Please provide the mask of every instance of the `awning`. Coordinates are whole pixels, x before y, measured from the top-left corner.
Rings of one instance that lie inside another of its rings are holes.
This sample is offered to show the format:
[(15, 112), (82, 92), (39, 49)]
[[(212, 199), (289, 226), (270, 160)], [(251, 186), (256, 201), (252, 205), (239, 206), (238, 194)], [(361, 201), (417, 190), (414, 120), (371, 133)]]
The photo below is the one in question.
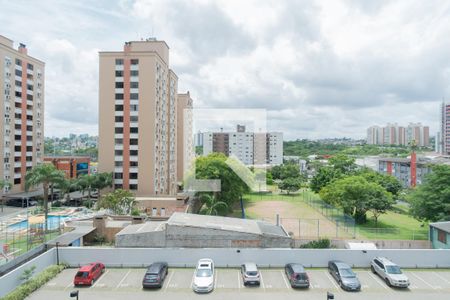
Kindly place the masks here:
[(43, 189), (39, 189), (41, 190), (38, 190), (26, 192), (11, 194), (4, 194), (4, 198), (7, 199), (24, 199), (36, 197), (41, 196), (44, 194)]
[(54, 239), (47, 242), (48, 245), (56, 245), (57, 242), (59, 246), (67, 246), (71, 244), (75, 241), (85, 236), (95, 230), (97, 228), (90, 226), (78, 226), (73, 230), (69, 232), (67, 232), (61, 235)]

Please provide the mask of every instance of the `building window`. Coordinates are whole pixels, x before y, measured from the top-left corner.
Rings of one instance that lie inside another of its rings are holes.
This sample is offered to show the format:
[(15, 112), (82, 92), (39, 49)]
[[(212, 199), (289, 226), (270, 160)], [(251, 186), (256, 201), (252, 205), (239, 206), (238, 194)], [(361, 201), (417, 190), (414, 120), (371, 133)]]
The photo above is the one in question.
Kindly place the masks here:
[(122, 167), (123, 166), (123, 162), (121, 161), (115, 161), (115, 166), (118, 167)]
[(119, 127), (115, 128), (115, 133), (118, 134), (122, 134), (123, 132), (123, 128), (122, 127)]
[(115, 184), (114, 187), (116, 189), (121, 189), (122, 187), (122, 185), (120, 184)]
[(114, 178), (117, 179), (123, 179), (123, 174), (121, 173), (114, 173)]
[(130, 145), (138, 145), (138, 139), (130, 139)]
[(130, 61), (131, 65), (138, 65), (139, 61), (138, 59), (131, 59)]
[(118, 111), (123, 111), (123, 105), (115, 105), (115, 110)]
[(130, 88), (139, 88), (139, 83), (137, 82), (130, 82)]
[(123, 71), (115, 71), (115, 76), (118, 77), (123, 77)]
[(128, 178), (133, 179), (138, 179), (138, 174), (136, 173), (130, 173), (129, 175), (130, 177)]
[(14, 181), (15, 186), (16, 185), (21, 183), (21, 178), (15, 178)]
[(115, 122), (123, 122), (123, 116), (115, 116)]
[(438, 234), (438, 241), (444, 244), (447, 244), (447, 233), (445, 231), (438, 229), (437, 228)]
[(138, 154), (138, 150), (130, 150), (130, 156), (137, 156)]
[(115, 59), (115, 64), (118, 65), (123, 65), (124, 62), (123, 59)]
[(122, 145), (123, 143), (123, 139), (115, 139), (115, 144), (118, 145)]
[(130, 105), (130, 111), (138, 111), (138, 105)]
[(138, 189), (138, 185), (136, 184), (130, 184), (129, 187), (130, 190), (137, 190)]
[(138, 167), (138, 162), (134, 161), (130, 161), (130, 167)]
[(139, 71), (135, 70), (131, 70), (130, 72), (130, 76), (135, 77), (135, 76), (139, 76)]
[(18, 70), (15, 70), (15, 75), (21, 77), (22, 75), (22, 71)]
[(115, 155), (118, 156), (122, 156), (123, 154), (123, 150), (115, 150)]
[(34, 66), (32, 64), (28, 63), (27, 64), (27, 69), (29, 70), (33, 70), (34, 68)]
[(115, 88), (123, 88), (124, 87), (124, 83), (122, 82), (115, 82)]
[(139, 94), (135, 93), (130, 93), (130, 99), (133, 100), (138, 100)]
[(130, 116), (130, 122), (138, 122), (138, 116)]
[(23, 65), (22, 64), (22, 61), (20, 59), (16, 58), (15, 60), (15, 64), (19, 66)]
[(115, 94), (115, 99), (118, 100), (123, 100), (124, 98), (124, 94), (123, 94), (117, 93), (119, 94)]
[(130, 129), (130, 133), (138, 133), (138, 127), (131, 127)]
[(156, 216), (157, 214), (157, 208), (152, 208), (152, 216)]

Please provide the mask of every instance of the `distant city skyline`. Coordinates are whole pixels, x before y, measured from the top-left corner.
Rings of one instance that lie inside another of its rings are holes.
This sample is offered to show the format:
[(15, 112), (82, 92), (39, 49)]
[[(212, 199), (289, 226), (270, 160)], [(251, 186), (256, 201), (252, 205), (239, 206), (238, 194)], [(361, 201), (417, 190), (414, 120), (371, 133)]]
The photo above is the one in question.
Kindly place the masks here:
[[(450, 60), (450, 41), (446, 37), (450, 35), (449, 1), (310, 1), (306, 2), (276, 1), (261, 2), (257, 1), (208, 1), (192, 2), (176, 0), (162, 1), (133, 0), (112, 2), (104, 0), (92, 2), (85, 1), (42, 1), (38, 3), (15, 1), (3, 2), (0, 18), (9, 20), (0, 33), (16, 42), (15, 48), (20, 41), (30, 48), (30, 54), (46, 62), (46, 83), (45, 130), (46, 136), (65, 136), (68, 132), (98, 134), (98, 51), (121, 49), (117, 41), (129, 41), (154, 36), (169, 43), (172, 49), (171, 65), (177, 70), (180, 90), (189, 90), (196, 100), (194, 108), (263, 108), (268, 110), (267, 131), (283, 131), (285, 140), (339, 137), (364, 138), (368, 124), (384, 124), (394, 119), (404, 124), (412, 119), (429, 125), (431, 136), (439, 130), (439, 104), (450, 97), (450, 82), (447, 72)], [(39, 25), (29, 30), (28, 23)]]

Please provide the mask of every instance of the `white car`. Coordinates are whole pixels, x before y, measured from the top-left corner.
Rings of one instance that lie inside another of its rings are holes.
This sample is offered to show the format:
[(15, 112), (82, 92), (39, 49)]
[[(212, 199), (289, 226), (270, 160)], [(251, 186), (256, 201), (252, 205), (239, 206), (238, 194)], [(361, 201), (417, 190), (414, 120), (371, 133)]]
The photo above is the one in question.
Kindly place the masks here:
[(378, 274), (382, 278), (383, 278), (388, 286), (407, 288), (410, 284), (408, 277), (404, 274), (403, 274), (401, 270), (397, 265), (390, 261), (386, 258), (382, 257), (375, 257), (371, 263), (371, 269), (373, 273)]
[(214, 262), (210, 259), (199, 259), (194, 275), (192, 287), (195, 292), (202, 293), (206, 293), (211, 292), (214, 288), (214, 281), (215, 277), (214, 266)]

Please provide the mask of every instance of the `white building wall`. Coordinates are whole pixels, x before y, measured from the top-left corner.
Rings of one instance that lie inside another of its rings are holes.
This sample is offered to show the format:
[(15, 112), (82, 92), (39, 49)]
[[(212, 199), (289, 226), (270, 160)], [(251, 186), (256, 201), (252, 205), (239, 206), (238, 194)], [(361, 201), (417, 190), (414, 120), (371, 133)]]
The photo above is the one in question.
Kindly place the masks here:
[(279, 165), (283, 163), (283, 133), (279, 132), (270, 132), (272, 133), (268, 133), (268, 147), (269, 151), (268, 156), (268, 163), (272, 165)]

